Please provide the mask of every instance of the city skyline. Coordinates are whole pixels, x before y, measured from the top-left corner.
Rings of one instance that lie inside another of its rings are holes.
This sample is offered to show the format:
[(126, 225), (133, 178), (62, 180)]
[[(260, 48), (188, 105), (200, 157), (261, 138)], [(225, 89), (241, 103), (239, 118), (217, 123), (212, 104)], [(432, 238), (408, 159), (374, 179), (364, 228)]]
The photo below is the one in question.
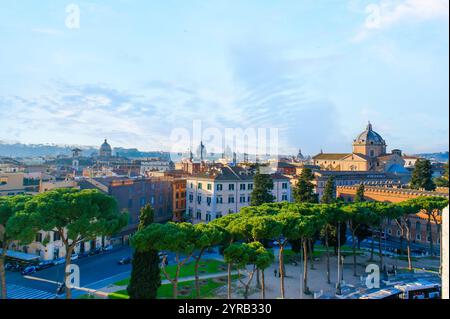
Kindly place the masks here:
[(106, 4), (78, 1), (73, 2), (80, 10), (80, 28), (71, 29), (66, 25), (68, 3), (64, 1), (43, 1), (38, 4), (5, 1), (0, 14), (0, 38), (5, 49), (0, 54), (0, 75), (9, 80), (0, 82), (0, 140), (36, 144), (96, 145), (105, 137), (113, 145), (146, 151), (171, 149), (170, 132), (177, 128), (191, 128), (193, 120), (202, 120), (206, 126), (220, 129), (278, 126), (280, 153), (295, 154), (300, 147), (306, 154), (317, 154), (322, 149), (329, 152), (349, 151), (349, 144), (370, 120), (388, 142), (388, 149), (398, 148), (409, 154), (448, 151), (448, 2), (439, 0), (369, 1), (352, 0), (325, 4), (314, 1), (281, 1), (274, 3), (222, 1), (211, 4), (201, 1), (152, 3), (117, 0)]

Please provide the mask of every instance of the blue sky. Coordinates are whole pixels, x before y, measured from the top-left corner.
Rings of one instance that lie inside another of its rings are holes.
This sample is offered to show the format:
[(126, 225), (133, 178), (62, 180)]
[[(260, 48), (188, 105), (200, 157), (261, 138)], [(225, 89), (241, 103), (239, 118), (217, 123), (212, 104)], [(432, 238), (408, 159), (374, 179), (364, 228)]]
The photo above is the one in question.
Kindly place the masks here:
[[(145, 150), (170, 149), (171, 143), (168, 137), (175, 127), (192, 128), (192, 120), (201, 120), (204, 127), (225, 128), (278, 128), (280, 151), (296, 153), (299, 147), (307, 154), (316, 154), (322, 149), (329, 152), (350, 152), (352, 139), (364, 129), (369, 119), (388, 144), (388, 148), (399, 148), (408, 153), (448, 150), (449, 21), (447, 0), (181, 0), (150, 1), (112, 0), (107, 1), (3, 0), (0, 6), (0, 140), (39, 143), (98, 145), (106, 137), (113, 146), (136, 147)], [(66, 28), (66, 6), (76, 4), (80, 10), (80, 28)]]

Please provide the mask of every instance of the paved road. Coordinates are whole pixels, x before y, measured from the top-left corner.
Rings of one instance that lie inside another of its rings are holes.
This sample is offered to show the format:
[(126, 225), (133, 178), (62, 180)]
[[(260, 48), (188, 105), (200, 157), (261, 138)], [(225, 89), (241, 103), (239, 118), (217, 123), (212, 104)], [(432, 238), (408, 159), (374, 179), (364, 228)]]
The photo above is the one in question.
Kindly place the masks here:
[[(73, 261), (72, 263), (78, 265), (80, 269), (80, 286), (92, 289), (100, 289), (113, 283), (130, 277), (131, 271), (131, 265), (118, 265), (117, 261), (123, 257), (132, 256), (132, 249), (126, 245), (109, 252)], [(28, 298), (39, 299), (47, 298), (49, 295), (56, 296), (57, 285), (53, 283), (25, 278), (18, 272), (13, 272), (7, 271), (7, 284), (11, 291), (10, 298), (24, 299)], [(64, 265), (58, 265), (32, 274), (31, 277), (34, 277), (53, 282), (63, 282), (64, 270)], [(172, 253), (168, 253), (168, 260), (169, 264), (173, 264), (176, 256)], [(220, 258), (219, 254), (213, 253), (211, 254), (205, 254), (204, 258)], [(73, 291), (73, 298), (87, 293), (82, 291)]]
[[(107, 279), (114, 280), (116, 276), (121, 281), (120, 274), (126, 273), (130, 274), (131, 265), (118, 265), (117, 262), (121, 257), (131, 256), (132, 252), (130, 247), (123, 246), (112, 251), (105, 253), (73, 261), (73, 264), (80, 266), (80, 282), (81, 286), (88, 286), (107, 281)], [(7, 284), (21, 287), (34, 289), (56, 295), (57, 286), (55, 284), (41, 281), (26, 279), (18, 272), (7, 272)], [(64, 265), (58, 265), (35, 273), (31, 276), (51, 281), (62, 282), (64, 274)]]

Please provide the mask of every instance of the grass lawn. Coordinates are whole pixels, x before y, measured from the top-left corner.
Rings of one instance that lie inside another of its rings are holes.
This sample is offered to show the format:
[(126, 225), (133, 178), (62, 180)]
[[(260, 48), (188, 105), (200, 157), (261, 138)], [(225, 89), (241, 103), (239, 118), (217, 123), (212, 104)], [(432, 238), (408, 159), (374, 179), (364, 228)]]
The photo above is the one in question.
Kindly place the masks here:
[[(227, 284), (227, 277), (218, 277), (220, 278), (215, 278), (200, 280), (200, 290), (201, 298), (214, 298), (216, 289), (223, 286)], [(195, 299), (195, 281), (188, 281), (186, 282), (180, 282), (178, 285), (178, 299)], [(173, 288), (172, 284), (166, 284), (161, 286), (158, 290), (158, 299), (171, 299), (173, 295)], [(122, 290), (117, 292), (109, 294), (109, 299), (130, 299), (126, 290)], [(233, 280), (237, 278), (237, 275), (232, 276)]]
[[(223, 272), (227, 271), (227, 265), (223, 262), (215, 260), (201, 260), (199, 266), (199, 276), (207, 274), (211, 274)], [(191, 262), (182, 266), (179, 276), (181, 278), (183, 277), (194, 276), (195, 262)], [(172, 279), (176, 270), (176, 265), (170, 265), (166, 267), (167, 274), (168, 273)], [(119, 286), (125, 286), (129, 284), (129, 278), (114, 283), (114, 285)], [(167, 279), (161, 270), (161, 276), (162, 280)]]

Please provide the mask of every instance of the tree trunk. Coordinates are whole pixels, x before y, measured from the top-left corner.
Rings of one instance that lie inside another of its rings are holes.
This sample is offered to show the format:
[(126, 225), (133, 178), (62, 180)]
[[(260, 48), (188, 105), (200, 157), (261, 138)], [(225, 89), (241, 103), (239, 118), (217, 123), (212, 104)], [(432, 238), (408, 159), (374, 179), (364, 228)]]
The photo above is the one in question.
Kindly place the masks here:
[(261, 299), (265, 299), (265, 283), (264, 270), (261, 270)]
[(306, 239), (304, 239), (303, 242), (304, 259), (303, 260), (304, 264), (303, 279), (303, 290), (305, 294), (309, 294), (310, 293), (307, 282), (308, 270), (308, 244)]
[(403, 234), (403, 230), (402, 233), (400, 237), (400, 242), (399, 255), (402, 256), (403, 254), (403, 241), (404, 237)]
[(379, 256), (380, 270), (384, 269), (383, 268), (383, 260), (382, 243), (382, 230), (380, 227), (379, 232), (379, 241), (378, 245), (379, 251)]
[(352, 239), (353, 257), (353, 269), (354, 275), (356, 278), (357, 274), (357, 270), (356, 257), (356, 250), (355, 235), (355, 231), (352, 226)]
[(434, 250), (433, 248), (433, 244), (432, 229), (431, 220), (431, 216), (429, 216), (427, 225), (428, 227), (428, 234), (430, 241), (430, 257), (433, 257)]
[(5, 266), (6, 251), (7, 247), (4, 245), (2, 249), (2, 253), (0, 257), (0, 275), (1, 295), (1, 299), (7, 299), (6, 277)]
[(312, 240), (310, 239), (308, 239), (309, 254), (310, 258), (310, 269), (312, 270), (316, 269), (314, 267), (314, 262), (313, 249)]
[(199, 299), (200, 299), (200, 291), (199, 276), (198, 271), (199, 265), (204, 249), (203, 249), (198, 253), (200, 254), (196, 257), (194, 270), (195, 274), (195, 280), (196, 298)]
[[(256, 266), (253, 266), (253, 270), (250, 272), (247, 270), (246, 269), (248, 279), (247, 282), (242, 281), (244, 280), (239, 279), (242, 284), (243, 284), (244, 288), (244, 299), (248, 299), (250, 285), (253, 279), (254, 275), (256, 271)], [(239, 273), (239, 277), (240, 279), (240, 275)]]
[(258, 269), (257, 268), (256, 273), (257, 285), (257, 289), (261, 289), (261, 285), (260, 274), (260, 270)]
[(410, 230), (408, 226), (406, 226), (406, 230), (407, 244), (407, 250), (408, 268), (410, 270), (412, 270), (411, 250), (411, 246)]
[(175, 301), (178, 297), (178, 282), (179, 274), (181, 266), (179, 263), (177, 266), (176, 274), (175, 272), (175, 278), (173, 280), (173, 299), (175, 299)]
[(341, 294), (341, 289), (340, 291), (341, 285), (341, 273), (340, 275), (341, 268), (340, 263), (341, 265), (341, 260), (340, 262), (341, 256), (340, 237), (340, 227), (341, 227), (340, 223), (338, 223), (337, 230), (337, 250), (338, 248), (337, 255), (337, 262), (338, 266), (337, 273), (337, 281), (336, 292), (337, 294)]
[(178, 281), (176, 278), (173, 282), (173, 299), (175, 299), (176, 300), (178, 296)]
[(229, 299), (231, 299), (231, 272), (232, 264), (230, 263), (228, 263), (227, 268), (228, 275), (227, 273), (228, 280), (227, 295), (228, 300)]
[(284, 277), (284, 260), (283, 256), (284, 250), (284, 246), (282, 245), (280, 245), (279, 254), (279, 264), (280, 280), (281, 298), (284, 299), (285, 297)]
[(329, 250), (328, 233), (328, 229), (325, 234), (325, 241), (326, 249), (327, 267), (327, 283), (329, 284), (331, 283), (330, 274), (330, 257)]
[(69, 277), (71, 273), (69, 272), (68, 272), (70, 268), (69, 268), (71, 264), (71, 258), (74, 247), (71, 244), (70, 246), (66, 246), (65, 266), (65, 268), (64, 279), (66, 295), (66, 299), (71, 299), (72, 297), (71, 288), (71, 284), (67, 282)]
[(195, 280), (196, 298), (199, 299), (200, 299), (200, 291), (199, 278), (198, 271), (200, 258), (196, 258), (194, 270), (195, 276)]

